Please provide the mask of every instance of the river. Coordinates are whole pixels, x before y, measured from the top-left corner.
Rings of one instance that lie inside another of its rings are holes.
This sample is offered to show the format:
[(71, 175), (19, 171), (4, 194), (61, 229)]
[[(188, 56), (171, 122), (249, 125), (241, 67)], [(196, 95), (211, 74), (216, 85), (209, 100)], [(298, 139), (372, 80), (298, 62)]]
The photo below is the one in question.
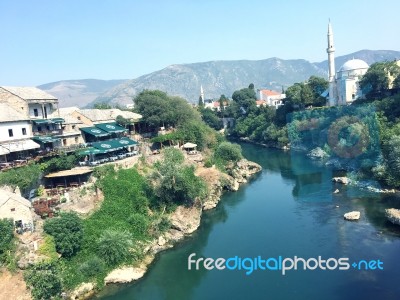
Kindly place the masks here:
[[(331, 169), (296, 152), (286, 152), (245, 144), (242, 146), (245, 157), (262, 165), (263, 171), (237, 192), (224, 194), (216, 209), (204, 213), (200, 228), (190, 237), (172, 249), (159, 255), (144, 278), (137, 283), (120, 286), (108, 287), (97, 297), (104, 300), (165, 299), (372, 299), (400, 299), (400, 228), (385, 220), (384, 209), (390, 207), (400, 208), (400, 200), (394, 196), (376, 194), (354, 187), (332, 184), (331, 179), (334, 174)], [(303, 270), (300, 266), (298, 271), (288, 270), (284, 276), (280, 270), (256, 270), (248, 276), (245, 270), (188, 270), (188, 256), (195, 252), (197, 257), (226, 258), (237, 256), (242, 257), (301, 257), (306, 259), (320, 256), (324, 259), (347, 257), (350, 264), (362, 260), (380, 260), (382, 269), (366, 270), (363, 264), (360, 271), (352, 267), (348, 270)], [(343, 220), (343, 213), (358, 209), (361, 213), (360, 221), (352, 222)], [(337, 189), (341, 190), (336, 195), (332, 192)]]

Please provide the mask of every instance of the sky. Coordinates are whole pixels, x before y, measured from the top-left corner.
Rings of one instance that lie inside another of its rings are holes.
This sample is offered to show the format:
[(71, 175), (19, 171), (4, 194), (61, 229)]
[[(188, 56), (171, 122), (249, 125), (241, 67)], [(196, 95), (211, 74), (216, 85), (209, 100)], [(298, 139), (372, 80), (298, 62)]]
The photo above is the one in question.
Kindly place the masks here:
[(173, 64), (191, 63), (216, 60), (256, 60), (278, 57), (284, 59), (304, 59), (314, 62), (326, 60), (327, 26), (329, 17), (332, 23), (337, 57), (363, 49), (378, 50), (400, 50), (400, 20), (398, 16), (400, 9), (400, 0), (338, 0), (334, 1), (318, 0), (282, 0), (278, 1), (262, 0), (107, 0), (0, 0), (0, 86), (33, 86), (61, 80), (76, 79), (132, 79), (161, 69)]

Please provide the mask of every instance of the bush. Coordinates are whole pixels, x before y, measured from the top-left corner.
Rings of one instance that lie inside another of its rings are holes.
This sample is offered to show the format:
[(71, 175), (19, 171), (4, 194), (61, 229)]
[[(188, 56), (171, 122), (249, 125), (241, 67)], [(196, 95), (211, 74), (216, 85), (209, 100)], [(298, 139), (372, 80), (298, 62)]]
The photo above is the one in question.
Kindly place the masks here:
[(38, 164), (32, 163), (22, 167), (16, 168), (6, 171), (0, 173), (0, 185), (9, 185), (14, 187), (18, 186), (20, 188), (22, 195), (28, 195), (29, 191), (37, 186), (39, 181), (40, 176), (42, 172)]
[(83, 235), (82, 226), (82, 222), (76, 213), (64, 213), (58, 218), (48, 219), (44, 225), (44, 231), (48, 234), (53, 235), (57, 252), (61, 254), (64, 257), (72, 257), (80, 249), (82, 242)]
[(91, 257), (79, 267), (79, 271), (86, 277), (92, 278), (99, 274), (103, 272), (105, 268), (104, 261), (98, 257), (96, 256), (92, 256), (94, 257)]
[(217, 148), (215, 152), (214, 156), (216, 160), (222, 160), (226, 162), (231, 161), (236, 162), (243, 158), (241, 151), (241, 149), (240, 145), (231, 143), (229, 142), (222, 142)]
[(46, 300), (53, 299), (61, 293), (62, 289), (60, 278), (54, 263), (47, 262), (43, 262), (33, 266), (33, 267), (26, 272), (24, 277), (27, 285), (31, 287), (31, 291), (32, 295), (35, 300)]
[(14, 235), (14, 231), (13, 220), (11, 219), (0, 219), (0, 263), (2, 263), (8, 260), (7, 253), (12, 247), (13, 245)]
[(126, 231), (120, 231), (109, 229), (102, 233), (98, 241), (98, 246), (97, 251), (100, 257), (104, 259), (109, 266), (115, 266), (126, 260), (130, 254), (130, 249), (132, 245), (131, 238), (130, 234)]
[(128, 217), (128, 221), (131, 226), (132, 226), (132, 231), (138, 235), (139, 236), (146, 236), (148, 232), (149, 226), (149, 224), (148, 217), (142, 214), (138, 213), (133, 213)]

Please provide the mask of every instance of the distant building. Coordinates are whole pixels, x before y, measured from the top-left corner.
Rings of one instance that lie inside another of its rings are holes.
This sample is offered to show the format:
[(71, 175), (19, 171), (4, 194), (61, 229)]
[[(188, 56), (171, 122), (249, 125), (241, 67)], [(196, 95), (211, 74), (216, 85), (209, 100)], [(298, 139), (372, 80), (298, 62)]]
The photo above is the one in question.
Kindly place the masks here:
[(4, 162), (23, 158), (31, 155), (31, 151), (40, 148), (40, 145), (30, 139), (33, 137), (32, 132), (31, 124), (28, 117), (16, 110), (12, 107), (5, 103), (0, 103), (0, 161)]
[(0, 220), (5, 218), (9, 219), (13, 219), (14, 223), (17, 227), (33, 228), (33, 218), (32, 207), (31, 202), (21, 196), (20, 194), (9, 191), (8, 189), (2, 188), (0, 191)]
[(272, 106), (276, 108), (276, 110), (279, 106), (283, 105), (283, 101), (282, 101), (286, 96), (285, 94), (277, 92), (277, 91), (266, 89), (258, 89), (257, 92), (258, 99), (257, 106)]
[(329, 21), (328, 28), (328, 46), (327, 50), (328, 56), (329, 78), (329, 89), (323, 95), (328, 97), (329, 106), (346, 105), (350, 104), (359, 98), (363, 97), (362, 92), (359, 86), (359, 81), (361, 78), (367, 71), (369, 67), (367, 63), (359, 59), (353, 59), (344, 63), (336, 74), (335, 67), (334, 52), (335, 52), (332, 27)]

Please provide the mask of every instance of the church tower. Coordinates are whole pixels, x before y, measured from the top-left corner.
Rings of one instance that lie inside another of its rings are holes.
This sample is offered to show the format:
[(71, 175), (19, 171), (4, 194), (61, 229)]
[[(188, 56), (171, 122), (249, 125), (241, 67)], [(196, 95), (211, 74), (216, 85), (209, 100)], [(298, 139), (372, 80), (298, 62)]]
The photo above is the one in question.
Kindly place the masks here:
[(329, 75), (329, 106), (334, 106), (337, 104), (336, 101), (336, 92), (335, 85), (336, 87), (335, 78), (335, 66), (334, 53), (335, 51), (333, 39), (333, 34), (332, 27), (330, 22), (329, 20), (328, 27), (328, 34), (327, 32), (328, 44), (327, 53), (328, 53)]

